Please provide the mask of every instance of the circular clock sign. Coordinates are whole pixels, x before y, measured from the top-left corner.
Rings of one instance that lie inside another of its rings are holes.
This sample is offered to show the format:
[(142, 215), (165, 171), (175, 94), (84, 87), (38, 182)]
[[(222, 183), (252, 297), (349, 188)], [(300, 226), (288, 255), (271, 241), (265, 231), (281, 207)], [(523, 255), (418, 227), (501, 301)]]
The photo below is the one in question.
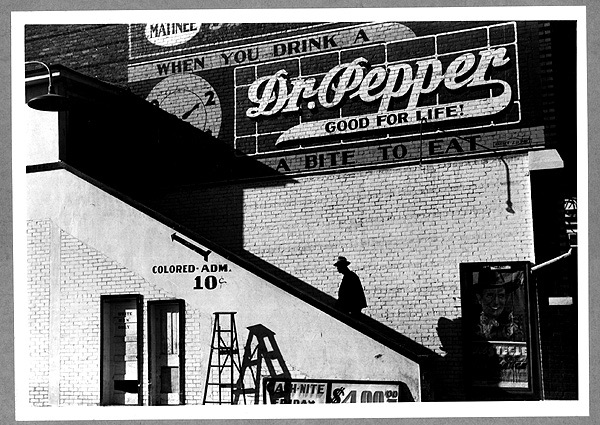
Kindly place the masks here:
[(180, 74), (167, 77), (157, 84), (151, 91), (146, 100), (157, 105), (162, 109), (193, 125), (200, 130), (209, 132), (217, 138), (220, 130), (222, 113), (219, 99), (215, 91), (209, 83), (201, 77), (194, 74)]

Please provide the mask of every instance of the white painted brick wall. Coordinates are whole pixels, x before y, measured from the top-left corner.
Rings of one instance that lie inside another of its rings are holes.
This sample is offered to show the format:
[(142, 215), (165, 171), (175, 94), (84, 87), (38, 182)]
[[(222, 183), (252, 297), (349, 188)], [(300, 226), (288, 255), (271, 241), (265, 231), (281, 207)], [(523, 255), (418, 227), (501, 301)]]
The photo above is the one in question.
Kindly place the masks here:
[[(507, 189), (505, 168), (499, 159), (493, 158), (332, 175), (297, 178), (295, 182), (286, 186), (245, 189), (243, 193), (243, 249), (334, 297), (341, 278), (332, 265), (337, 255), (346, 255), (362, 280), (369, 306), (363, 312), (443, 356), (448, 355), (443, 350), (436, 328), (440, 318), (454, 319), (461, 316), (459, 264), (464, 262), (533, 260), (533, 239), (527, 155), (506, 158), (510, 167), (512, 200), (516, 214), (506, 212)], [(452, 376), (441, 370), (436, 371), (447, 395), (461, 397), (461, 358), (454, 353), (445, 359), (445, 367), (454, 372)], [(458, 333), (451, 344), (457, 348), (463, 343)]]
[[(493, 157), (334, 174), (297, 177), (285, 185), (257, 184), (222, 186), (183, 191), (168, 196), (160, 207), (177, 220), (210, 239), (243, 255), (250, 254), (336, 298), (341, 277), (332, 265), (337, 255), (346, 255), (362, 280), (369, 305), (363, 312), (445, 357), (436, 329), (439, 318), (455, 319), (461, 316), (459, 264), (465, 262), (500, 261), (534, 261), (530, 187), (527, 153), (505, 157), (510, 169), (510, 188), (515, 214), (506, 212), (507, 189), (506, 170), (501, 160)], [(447, 391), (455, 391), (461, 381), (459, 358), (445, 359), (456, 363), (456, 376), (447, 377)], [(453, 346), (460, 346), (462, 342), (459, 334), (454, 336)]]
[(245, 251), (314, 286), (329, 295), (336, 297), (340, 276), (332, 265), (338, 255), (346, 255), (363, 281), (369, 305), (365, 313), (439, 353), (439, 340), (434, 329), (440, 317), (455, 318), (460, 316), (459, 264), (464, 262), (533, 260), (533, 238), (527, 153), (505, 157), (510, 167), (510, 186), (515, 215), (506, 212), (507, 188), (505, 167), (499, 158), (484, 158), (335, 174), (297, 177), (285, 185), (261, 184), (221, 186), (179, 192), (167, 197), (161, 207), (179, 221), (225, 247)]
[[(155, 287), (61, 230), (61, 274), (60, 367), (60, 405), (96, 405), (100, 403), (100, 295), (141, 294), (144, 298), (143, 324), (147, 323), (147, 301), (174, 298), (169, 294)], [(28, 230), (28, 239), (30, 331), (30, 357), (32, 368), (30, 387), (30, 404), (37, 406), (48, 405), (49, 387), (48, 381), (49, 287), (50, 221), (29, 221)], [(205, 377), (200, 375), (200, 368), (194, 365), (193, 359), (200, 356), (201, 347), (194, 336), (200, 329), (200, 314), (186, 304), (186, 370), (186, 398), (189, 404), (200, 404)], [(148, 369), (147, 330), (144, 325), (143, 346), (144, 371)], [(147, 393), (148, 377), (144, 372), (143, 384), (145, 389), (143, 403), (147, 404)]]
[(36, 220), (29, 222), (27, 230), (28, 279), (28, 307), (30, 311), (28, 327), (30, 339), (34, 343), (29, 346), (30, 363), (29, 402), (35, 406), (43, 406), (48, 405), (48, 394), (49, 382), (48, 378), (49, 364), (49, 300), (50, 278), (49, 272), (50, 256), (50, 221)]
[[(436, 329), (439, 318), (460, 318), (459, 264), (463, 262), (533, 260), (532, 219), (527, 154), (506, 157), (511, 173), (511, 194), (516, 214), (506, 213), (507, 190), (505, 168), (497, 157), (335, 174), (298, 177), (284, 186), (270, 185), (224, 186), (178, 194), (166, 200), (175, 208), (181, 208), (184, 223), (207, 234), (223, 245), (243, 250), (312, 285), (331, 296), (336, 297), (340, 276), (331, 264), (338, 255), (346, 255), (363, 281), (369, 306), (364, 313), (445, 357)], [(70, 236), (62, 233), (61, 305), (66, 312), (61, 321), (61, 404), (97, 404), (99, 391), (100, 337), (99, 325), (100, 295), (141, 293), (146, 301), (170, 297)], [(48, 381), (43, 374), (47, 343), (47, 313), (47, 285), (48, 230), (45, 222), (31, 222), (29, 230), (30, 282), (33, 307), (39, 309), (39, 316), (32, 316), (32, 341), (39, 350), (31, 353), (40, 366), (31, 387), (32, 403), (45, 404)], [(188, 404), (200, 404), (205, 378), (192, 360), (202, 351), (193, 335), (200, 330), (199, 315), (188, 309), (186, 315), (186, 396)], [(460, 357), (445, 358), (445, 365), (454, 364), (454, 376), (444, 376), (448, 389), (460, 383)], [(72, 371), (68, 364), (89, 365)], [(453, 344), (458, 347), (462, 343), (457, 333)], [(199, 200), (212, 200), (204, 205)]]
[(460, 315), (459, 264), (463, 262), (532, 260), (533, 244), (530, 193), (526, 154), (507, 158), (511, 172), (511, 194), (516, 214), (506, 213), (507, 186), (504, 166), (498, 158), (491, 158), (349, 173), (296, 178), (294, 183), (283, 186), (256, 187), (243, 190), (243, 248), (260, 258), (313, 285), (331, 296), (336, 296), (340, 278), (332, 264), (337, 255), (345, 255), (353, 262), (351, 266), (362, 279), (369, 305), (365, 313), (434, 350), (439, 351), (439, 342), (434, 333), (437, 320), (441, 317), (455, 318)]

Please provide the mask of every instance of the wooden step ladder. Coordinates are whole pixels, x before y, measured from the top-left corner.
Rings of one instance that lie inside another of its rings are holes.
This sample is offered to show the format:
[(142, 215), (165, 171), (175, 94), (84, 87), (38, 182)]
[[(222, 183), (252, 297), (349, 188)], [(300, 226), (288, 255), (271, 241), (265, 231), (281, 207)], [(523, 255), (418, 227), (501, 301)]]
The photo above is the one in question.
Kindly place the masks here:
[[(240, 373), (240, 358), (235, 320), (235, 312), (215, 312), (210, 355), (204, 394), (204, 399), (203, 404), (237, 404), (240, 397), (236, 395), (234, 400), (235, 387)], [(242, 401), (246, 404), (245, 393)]]

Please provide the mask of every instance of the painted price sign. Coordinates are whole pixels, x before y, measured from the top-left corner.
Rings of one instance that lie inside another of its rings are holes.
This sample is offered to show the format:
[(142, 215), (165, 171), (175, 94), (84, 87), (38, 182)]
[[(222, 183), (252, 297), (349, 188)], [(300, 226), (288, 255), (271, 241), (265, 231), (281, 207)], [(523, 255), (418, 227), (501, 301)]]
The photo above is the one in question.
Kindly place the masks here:
[(264, 404), (325, 404), (348, 403), (390, 403), (414, 401), (413, 397), (405, 384), (401, 382), (395, 381), (312, 380), (266, 378), (264, 382)]

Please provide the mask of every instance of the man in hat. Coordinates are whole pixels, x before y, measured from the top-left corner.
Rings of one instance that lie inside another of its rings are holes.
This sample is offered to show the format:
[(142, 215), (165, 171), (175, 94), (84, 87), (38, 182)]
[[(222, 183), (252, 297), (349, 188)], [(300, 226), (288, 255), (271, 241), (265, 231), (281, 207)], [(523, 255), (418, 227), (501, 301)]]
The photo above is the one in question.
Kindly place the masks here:
[(476, 334), (488, 340), (503, 340), (518, 341), (523, 339), (523, 332), (521, 326), (516, 322), (512, 312), (506, 306), (508, 296), (521, 286), (519, 282), (511, 281), (505, 281), (503, 273), (495, 272), (491, 270), (484, 270), (479, 273), (478, 283), (475, 286), (475, 292), (477, 300), (481, 307), (481, 311), (476, 328)]
[(355, 315), (361, 312), (361, 310), (367, 306), (365, 295), (359, 277), (353, 271), (349, 270), (348, 266), (350, 263), (345, 257), (340, 256), (334, 265), (343, 276), (342, 281), (339, 287), (338, 298), (336, 304), (336, 308), (351, 315)]

